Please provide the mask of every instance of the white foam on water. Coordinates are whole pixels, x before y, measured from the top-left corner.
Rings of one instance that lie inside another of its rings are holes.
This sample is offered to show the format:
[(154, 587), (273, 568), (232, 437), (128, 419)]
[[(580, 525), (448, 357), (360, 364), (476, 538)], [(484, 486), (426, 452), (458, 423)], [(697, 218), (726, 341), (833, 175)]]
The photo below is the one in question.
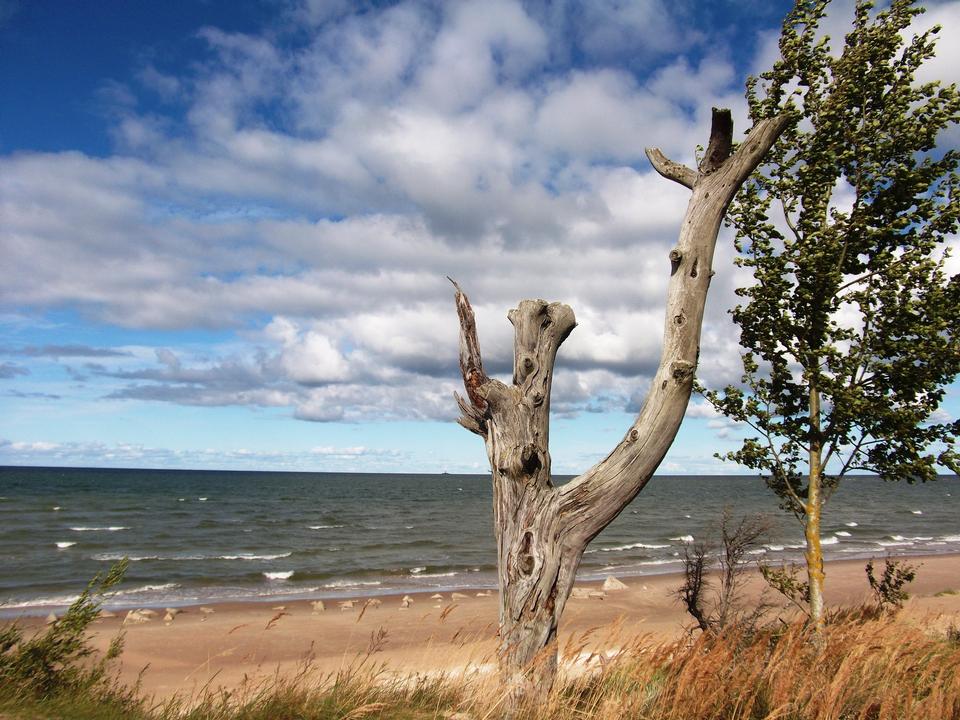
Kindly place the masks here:
[(764, 546), (769, 550), (772, 551), (783, 551), (785, 546), (781, 545), (775, 545), (772, 544)]
[(876, 544), (882, 547), (911, 546), (915, 543), (910, 541), (901, 540), (899, 541), (876, 541)]
[(911, 513), (915, 515), (921, 515), (923, 514), (922, 510), (912, 510)]
[(377, 586), (381, 585), (381, 581), (363, 581), (341, 580), (337, 580), (322, 586), (325, 588), (347, 588), (365, 586)]
[(77, 532), (92, 532), (96, 531), (111, 532), (115, 532), (129, 530), (130, 526), (106, 526), (102, 527), (84, 526), (77, 526), (75, 527), (70, 527), (69, 530)]
[(418, 577), (423, 578), (431, 578), (448, 577), (452, 577), (457, 575), (460, 573), (453, 571), (455, 572), (437, 573), (426, 573), (418, 575)]
[(633, 549), (661, 549), (670, 547), (670, 544), (656, 544), (634, 543), (625, 545), (606, 548), (599, 548), (586, 551), (586, 554), (598, 552), (612, 552), (623, 551)]
[(117, 591), (114, 595), (117, 597), (169, 590), (176, 589), (182, 586), (176, 583), (165, 583), (167, 584), (151, 585), (147, 585), (126, 590)]
[(843, 537), (851, 537), (851, 533), (847, 531), (838, 531), (834, 533), (836, 536)]
[(669, 539), (679, 541), (686, 543), (693, 543), (695, 538), (691, 535), (681, 535), (683, 536), (672, 537)]
[(821, 537), (821, 545), (831, 545), (839, 543), (839, 538), (835, 536), (829, 537)]
[(332, 524), (330, 525), (314, 525), (308, 526), (308, 529), (315, 530), (338, 528), (346, 527), (345, 525), (339, 524)]
[(65, 549), (75, 545), (76, 542), (65, 541), (63, 542), (55, 542), (57, 549)]
[(768, 551), (767, 550), (766, 548), (759, 548), (752, 550), (748, 551), (749, 556), (750, 555), (757, 555), (764, 554)]
[(641, 561), (635, 564), (643, 566), (654, 566), (670, 564), (674, 564), (678, 562), (677, 560), (669, 559), (662, 559), (658, 560)]
[(288, 557), (293, 553), (291, 552), (272, 554), (257, 554), (247, 553), (232, 555), (128, 555), (121, 553), (99, 553), (91, 556), (91, 559), (101, 561), (117, 561), (126, 558), (132, 562), (156, 560), (171, 561), (194, 561), (225, 560), (229, 561), (238, 560), (246, 561), (265, 560), (273, 560)]
[(848, 522), (847, 522), (844, 524), (848, 527), (857, 527), (859, 523), (852, 521)]
[(414, 574), (414, 575), (422, 573), (426, 570), (426, 567), (415, 567), (410, 569), (410, 574)]
[(201, 502), (206, 502), (208, 498), (206, 497), (198, 497), (198, 501)]
[(71, 604), (79, 598), (79, 595), (65, 595), (63, 596), (58, 596), (40, 597), (22, 601), (0, 603), (0, 609), (6, 609), (25, 608), (35, 606), (66, 606)]
[(155, 555), (143, 556), (131, 555), (127, 555), (123, 553), (98, 553), (90, 556), (90, 559), (101, 561), (118, 561), (123, 559), (127, 559), (131, 562), (135, 562), (147, 560), (151, 560), (166, 559)]
[(295, 571), (278, 571), (276, 572), (264, 572), (263, 575), (269, 580), (286, 580), (292, 577)]
[(960, 535), (949, 535), (945, 536), (942, 536), (941, 539), (946, 542), (960, 542)]
[(53, 506), (52, 509), (54, 511), (59, 511), (61, 510), (61, 506)]
[[(321, 588), (317, 586), (305, 587), (292, 587), (285, 592), (281, 590), (279, 586), (274, 586), (267, 590), (261, 590), (252, 592), (246, 591), (241, 594), (241, 597), (263, 597), (278, 598), (287, 597), (293, 594), (299, 595), (307, 593), (320, 592)], [(234, 590), (226, 597), (236, 596), (238, 593)]]

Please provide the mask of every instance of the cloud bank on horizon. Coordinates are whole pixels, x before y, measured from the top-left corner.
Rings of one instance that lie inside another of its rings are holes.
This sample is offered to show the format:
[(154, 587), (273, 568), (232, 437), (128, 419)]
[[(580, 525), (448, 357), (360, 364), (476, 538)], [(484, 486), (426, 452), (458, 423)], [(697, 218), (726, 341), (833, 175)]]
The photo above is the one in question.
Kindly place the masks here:
[[(3, 81), (16, 100), (0, 119), (0, 347), (0, 463), (386, 470), (484, 469), (483, 449), (454, 425), (458, 328), (447, 275), (457, 278), (474, 302), (486, 361), (494, 373), (510, 373), (512, 329), (504, 313), (524, 297), (560, 300), (573, 306), (580, 324), (560, 352), (552, 407), (564, 424), (553, 444), (557, 471), (577, 472), (604, 453), (638, 406), (659, 356), (669, 251), (687, 200), (687, 191), (656, 176), (642, 154), (649, 145), (689, 164), (708, 131), (711, 106), (731, 107), (741, 133), (746, 126), (743, 79), (771, 64), (786, 3), (594, 0), (352, 3), (319, 0), (204, 2), (196, 10), (50, 7), (0, 3), (0, 38), (6, 59)], [(720, 240), (698, 374), (710, 385), (739, 376), (736, 333), (726, 314), (744, 277), (731, 263), (732, 247)], [(736, 471), (710, 459), (738, 430), (697, 403), (664, 470), (677, 472)], [(945, 25), (931, 73), (957, 81), (960, 2), (931, 3), (923, 22)], [(840, 38), (850, 5), (839, 1), (831, 18)]]

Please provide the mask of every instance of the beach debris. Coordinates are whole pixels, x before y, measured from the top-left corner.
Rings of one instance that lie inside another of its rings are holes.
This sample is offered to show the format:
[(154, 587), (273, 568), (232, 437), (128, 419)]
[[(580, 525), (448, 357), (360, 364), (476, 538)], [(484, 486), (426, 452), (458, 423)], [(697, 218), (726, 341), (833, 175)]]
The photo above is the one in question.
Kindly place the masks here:
[(339, 603), (339, 605), (341, 612), (346, 610), (350, 610), (354, 608), (355, 601), (349, 600), (347, 601), (343, 601)]
[(45, 620), (45, 621), (47, 625), (51, 625), (57, 622), (58, 620), (57, 616), (53, 613), (49, 613)]
[(587, 596), (591, 599), (599, 599), (603, 600), (606, 596), (605, 592), (601, 590), (589, 590)]
[(280, 611), (286, 610), (286, 606), (284, 605), (280, 605), (282, 606), (276, 606), (272, 608), (273, 610)]
[(628, 589), (628, 586), (614, 576), (610, 575), (605, 580), (601, 588), (605, 591), (619, 591)]
[(491, 592), (490, 590), (486, 590), (486, 591), (476, 593), (476, 597), (487, 597), (491, 596)]
[(442, 601), (444, 599), (443, 598), (442, 594), (436, 593), (429, 598), (433, 600), (438, 600)]
[(171, 615), (175, 616), (180, 614), (185, 611), (179, 608), (172, 608), (168, 607), (164, 608), (164, 612)]
[(158, 613), (151, 609), (138, 609), (137, 612), (142, 615), (150, 618), (155, 617)]
[(201, 606), (199, 609), (202, 614), (207, 615), (215, 613), (215, 609), (205, 606)]
[(433, 606), (436, 609), (441, 609), (443, 606), (440, 604), (438, 604)]
[(402, 599), (402, 602), (406, 602), (411, 604), (415, 601), (414, 600), (410, 595), (404, 595)]
[(574, 587), (571, 593), (571, 598), (576, 599), (589, 599), (589, 595), (590, 591), (588, 588)]
[(324, 602), (320, 600), (310, 602), (313, 609), (313, 614), (317, 614), (321, 612), (324, 612), (326, 608)]
[(106, 610), (100, 610), (99, 615), (98, 613), (98, 618), (103, 619), (113, 618), (117, 617), (116, 613)]
[(401, 602), (400, 609), (406, 609), (408, 608), (412, 605), (413, 601), (410, 597), (405, 597)]
[(163, 616), (163, 621), (167, 624), (171, 623), (174, 620), (175, 616), (174, 614), (168, 612)]
[(450, 598), (454, 601), (459, 600), (463, 600), (468, 598), (468, 596), (464, 594), (457, 592), (453, 592)]
[(141, 624), (150, 621), (151, 617), (148, 615), (143, 614), (141, 610), (132, 610), (128, 612), (123, 621), (122, 625), (133, 624)]

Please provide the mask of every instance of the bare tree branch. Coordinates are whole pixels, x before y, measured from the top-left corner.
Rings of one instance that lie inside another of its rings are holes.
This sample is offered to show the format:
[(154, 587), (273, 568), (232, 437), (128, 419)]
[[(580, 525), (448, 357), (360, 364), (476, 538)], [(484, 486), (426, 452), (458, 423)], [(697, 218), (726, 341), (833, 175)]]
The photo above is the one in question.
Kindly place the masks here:
[[(637, 419), (623, 439), (606, 458), (585, 473), (561, 488), (560, 511), (580, 538), (587, 542), (603, 529), (645, 486), (672, 443), (683, 417), (689, 398), (699, 353), (699, 339), (717, 235), (725, 212), (737, 191), (786, 127), (790, 118), (783, 115), (758, 121), (738, 149), (708, 175), (698, 174), (683, 222), (677, 246), (671, 253), (672, 271), (668, 291), (663, 349), (660, 363), (649, 394)], [(716, 158), (723, 154), (725, 142), (717, 136), (719, 132), (733, 133), (722, 114), (715, 113), (712, 140)]]
[(697, 177), (697, 172), (684, 165), (671, 160), (666, 157), (659, 148), (646, 148), (644, 152), (654, 168), (661, 176), (678, 183), (691, 190)]
[[(474, 313), (468, 299), (454, 279), (447, 277), (456, 289), (455, 300), (460, 323), (460, 344), (459, 361), (466, 391), (475, 411), (482, 414), (487, 408), (487, 402), (480, 392), (480, 388), (489, 381), (483, 369)], [(458, 403), (465, 415), (469, 415), (459, 398)]]
[(731, 113), (729, 109), (712, 108), (712, 122), (710, 138), (706, 153), (699, 166), (701, 174), (708, 174), (720, 168), (730, 156), (732, 149), (733, 122)]

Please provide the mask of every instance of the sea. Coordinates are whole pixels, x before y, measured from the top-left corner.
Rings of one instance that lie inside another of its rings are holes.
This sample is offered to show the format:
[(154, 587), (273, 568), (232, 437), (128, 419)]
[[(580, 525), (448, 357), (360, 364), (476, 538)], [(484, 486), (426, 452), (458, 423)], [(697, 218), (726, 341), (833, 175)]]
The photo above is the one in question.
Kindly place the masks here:
[[(125, 557), (130, 561), (125, 580), (106, 606), (162, 606), (212, 602), (328, 598), (416, 591), (445, 591), (496, 587), (491, 485), (489, 475), (369, 474), (0, 467), (0, 615), (43, 614), (71, 603), (94, 575)], [(778, 509), (778, 500), (756, 476), (658, 476), (587, 549), (578, 575), (582, 580), (678, 572), (686, 544), (712, 538), (726, 507), (735, 518), (762, 513), (770, 523), (770, 530), (752, 557), (775, 564), (801, 559), (802, 529), (796, 518)], [(873, 477), (847, 477), (828, 504), (821, 527), (826, 559), (960, 553), (960, 478), (946, 476), (927, 484), (888, 483)]]

